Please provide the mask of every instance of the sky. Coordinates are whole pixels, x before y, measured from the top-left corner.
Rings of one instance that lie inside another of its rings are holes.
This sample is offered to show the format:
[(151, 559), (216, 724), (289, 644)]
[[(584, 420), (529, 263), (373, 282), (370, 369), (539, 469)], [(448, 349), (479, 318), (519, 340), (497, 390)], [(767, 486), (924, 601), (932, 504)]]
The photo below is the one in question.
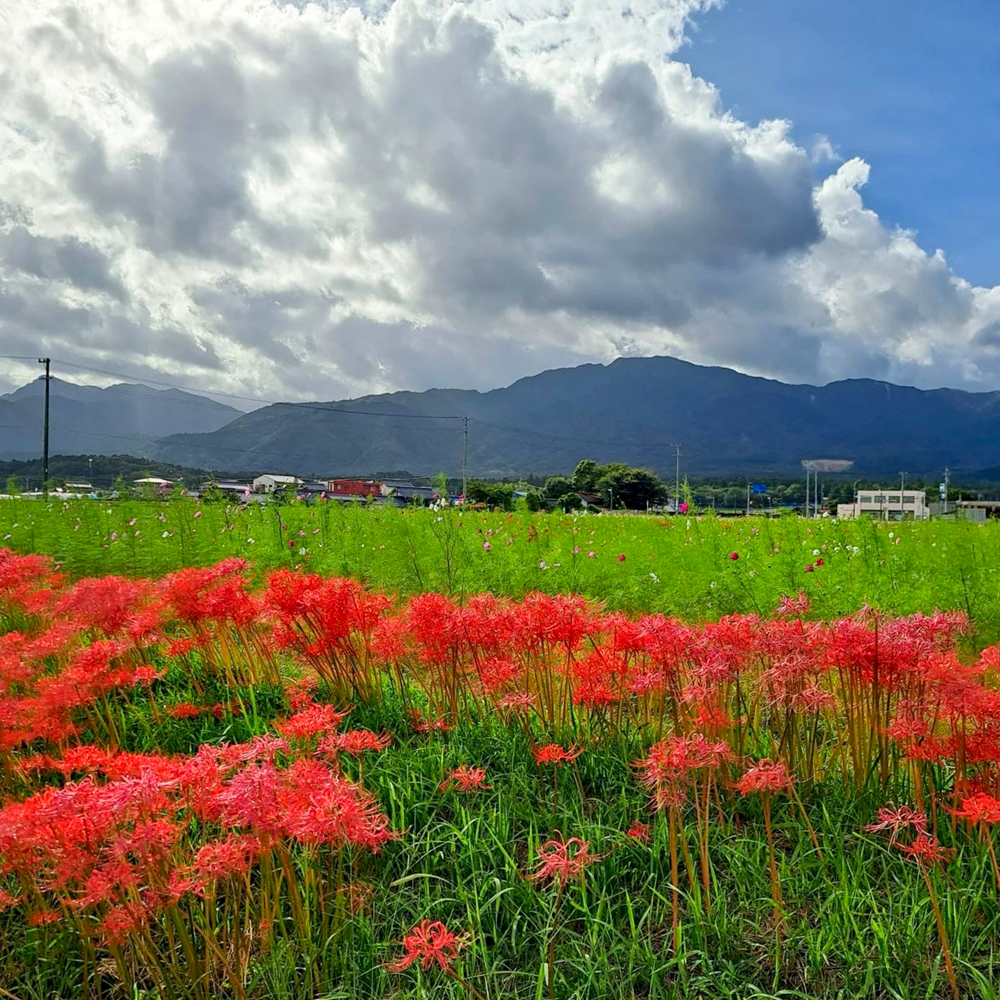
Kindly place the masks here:
[(795, 0), (462, 0), (373, 0), (303, 4), (263, 0), (0, 0), (0, 311), (0, 392), (37, 376), (36, 357), (53, 357), (53, 375), (102, 385), (126, 377), (257, 399), (340, 399), (401, 389), (494, 388), (549, 368), (661, 353), (794, 383), (866, 377), (926, 387), (1000, 390), (1000, 202), (988, 170), (998, 159), (996, 64), (1000, 19), (994, 0), (950, 4)]

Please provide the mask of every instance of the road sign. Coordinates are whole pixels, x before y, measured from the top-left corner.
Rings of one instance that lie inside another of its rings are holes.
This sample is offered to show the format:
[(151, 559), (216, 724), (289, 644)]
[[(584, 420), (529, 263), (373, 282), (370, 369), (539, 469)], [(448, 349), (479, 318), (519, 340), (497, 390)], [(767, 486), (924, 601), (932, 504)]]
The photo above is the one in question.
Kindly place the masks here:
[(756, 494), (765, 494), (767, 491), (766, 484), (761, 482), (751, 483), (751, 493)]

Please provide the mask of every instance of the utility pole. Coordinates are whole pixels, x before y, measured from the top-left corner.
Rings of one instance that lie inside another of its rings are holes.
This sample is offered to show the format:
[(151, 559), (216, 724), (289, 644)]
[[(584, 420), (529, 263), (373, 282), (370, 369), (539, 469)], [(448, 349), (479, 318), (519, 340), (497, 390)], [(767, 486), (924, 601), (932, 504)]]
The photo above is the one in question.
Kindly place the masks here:
[(900, 521), (905, 518), (904, 496), (906, 472), (900, 472), (901, 481), (900, 502)]
[(751, 498), (750, 500), (751, 487), (749, 481), (748, 481), (746, 489), (746, 516), (750, 516), (750, 510)]
[(674, 505), (674, 514), (679, 514), (679, 471), (681, 452), (681, 448), (679, 444), (675, 444), (675, 482)]
[(43, 377), (45, 382), (44, 395), (43, 444), (42, 464), (43, 468), (42, 472), (43, 480), (42, 489), (44, 497), (48, 498), (49, 466), (49, 425), (50, 403), (50, 383), (51, 377), (50, 372), (51, 358), (38, 358), (38, 363), (45, 365), (45, 373)]
[(466, 414), (463, 418), (463, 465), (462, 469), (463, 491), (463, 504), (467, 499), (467, 474), (468, 452), (469, 418)]

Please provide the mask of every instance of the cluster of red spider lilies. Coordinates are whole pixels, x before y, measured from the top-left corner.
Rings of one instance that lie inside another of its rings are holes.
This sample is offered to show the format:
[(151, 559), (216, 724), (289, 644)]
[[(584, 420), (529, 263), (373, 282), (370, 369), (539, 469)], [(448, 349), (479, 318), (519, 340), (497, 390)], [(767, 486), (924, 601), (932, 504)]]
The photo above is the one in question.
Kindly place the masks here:
[[(771, 798), (780, 794), (799, 812), (817, 854), (822, 850), (796, 788), (819, 780), (908, 783), (915, 805), (879, 817), (893, 842), (925, 869), (947, 859), (932, 826), (945, 813), (981, 831), (1000, 820), (1000, 694), (995, 683), (1000, 647), (973, 656), (961, 646), (969, 624), (960, 613), (887, 618), (870, 609), (832, 622), (811, 621), (803, 594), (783, 602), (772, 619), (740, 615), (705, 624), (608, 612), (580, 597), (531, 594), (518, 601), (483, 594), (461, 603), (431, 592), (400, 601), (351, 581), (280, 570), (259, 579), (241, 559), (180, 571), (155, 581), (111, 577), (66, 581), (47, 557), (0, 554), (0, 908), (22, 907), (30, 923), (65, 922), (76, 928), (90, 964), (107, 950), (128, 982), (151, 973), (160, 984), (227, 980), (238, 996), (250, 958), (278, 937), (327, 940), (365, 899), (355, 859), (399, 837), (373, 796), (343, 772), (341, 757), (386, 749), (390, 735), (342, 728), (345, 707), (394, 695), (410, 708), (416, 734), (473, 722), (519, 727), (529, 736), (538, 766), (570, 767), (591, 740), (620, 736), (647, 746), (636, 773), (669, 831), (676, 928), (681, 861), (709, 907), (709, 826), (735, 794), (761, 796), (776, 913), (783, 905), (771, 828)], [(261, 685), (283, 685), (288, 708), (266, 734), (237, 745), (204, 745), (191, 755), (123, 752), (123, 704), (140, 704), (157, 726), (207, 714), (223, 718), (244, 710), (248, 692)], [(553, 884), (557, 895), (599, 857), (585, 840), (559, 837), (539, 847), (532, 879)], [(397, 967), (432, 961), (449, 971), (462, 942), (440, 924), (414, 927)], [(441, 791), (489, 789), (485, 769), (471, 762), (442, 775)], [(692, 859), (680, 831), (694, 818), (700, 855)], [(650, 828), (637, 820), (627, 836), (642, 842)], [(172, 966), (164, 954), (185, 956)]]

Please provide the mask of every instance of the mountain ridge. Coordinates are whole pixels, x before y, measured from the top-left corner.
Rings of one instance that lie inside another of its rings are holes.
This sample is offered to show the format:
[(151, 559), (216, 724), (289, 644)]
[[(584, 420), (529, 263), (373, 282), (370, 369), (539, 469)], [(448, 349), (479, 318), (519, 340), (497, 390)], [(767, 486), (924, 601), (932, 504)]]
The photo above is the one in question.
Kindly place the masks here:
[(468, 474), (481, 477), (566, 472), (582, 458), (625, 462), (673, 474), (675, 443), (681, 443), (685, 467), (702, 474), (798, 472), (803, 459), (826, 457), (854, 460), (858, 472), (936, 474), (945, 466), (970, 469), (995, 466), (1000, 458), (1000, 391), (976, 393), (946, 388), (923, 390), (872, 379), (848, 379), (817, 386), (788, 383), (666, 357), (617, 359), (609, 364), (548, 370), (490, 391), (450, 389), (374, 394), (350, 400), (272, 405), (253, 412), (210, 434), (175, 435), (156, 442), (151, 455), (184, 464), (213, 466), (233, 455), (242, 468), (279, 466), (303, 474), (367, 475), (384, 468), (410, 468), (414, 474), (460, 474), (464, 461), (464, 416), (469, 423)]
[[(677, 443), (681, 445), (683, 469), (697, 475), (796, 475), (804, 458), (852, 459), (856, 475), (938, 475), (944, 467), (973, 471), (1000, 467), (1000, 391), (971, 392), (943, 387), (929, 391), (861, 377), (816, 386), (790, 383), (662, 356), (547, 370), (492, 390), (449, 388), (374, 394), (343, 400), (274, 403), (246, 413), (191, 393), (122, 383), (103, 390), (53, 379), (51, 452), (107, 454), (128, 451), (149, 459), (196, 468), (277, 470), (315, 476), (374, 475), (385, 469), (408, 469), (415, 475), (516, 477), (570, 472), (581, 458), (625, 462), (673, 478)], [(34, 457), (40, 452), (42, 383), (38, 380), (0, 397), (0, 458)], [(20, 451), (12, 451), (10, 426), (21, 420)]]
[[(157, 389), (138, 384), (120, 383), (104, 388), (74, 383), (52, 376), (50, 383), (50, 454), (65, 453), (110, 454), (126, 450), (141, 457), (147, 453), (152, 442), (167, 432), (211, 432), (241, 415), (241, 411), (203, 396), (173, 388)], [(44, 377), (40, 377), (0, 397), (0, 459), (21, 459), (35, 457), (41, 449), (43, 413)]]

